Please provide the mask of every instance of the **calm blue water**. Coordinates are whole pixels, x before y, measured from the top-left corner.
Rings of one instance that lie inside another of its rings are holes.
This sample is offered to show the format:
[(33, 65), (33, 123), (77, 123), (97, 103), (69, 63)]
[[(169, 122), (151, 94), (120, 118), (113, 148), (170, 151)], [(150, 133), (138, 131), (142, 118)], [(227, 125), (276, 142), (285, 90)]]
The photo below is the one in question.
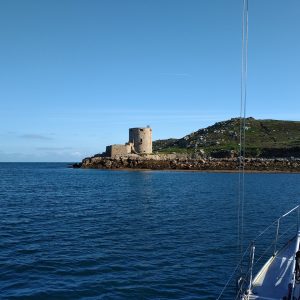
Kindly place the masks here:
[[(1, 163), (0, 168), (0, 299), (215, 299), (236, 265), (235, 251), (237, 226), (236, 211), (238, 174), (210, 173), (79, 170), (68, 169), (65, 164), (25, 164)], [(300, 174), (246, 174), (245, 235), (249, 239), (284, 212), (298, 203), (300, 191)], [(234, 299), (229, 291), (228, 299)]]

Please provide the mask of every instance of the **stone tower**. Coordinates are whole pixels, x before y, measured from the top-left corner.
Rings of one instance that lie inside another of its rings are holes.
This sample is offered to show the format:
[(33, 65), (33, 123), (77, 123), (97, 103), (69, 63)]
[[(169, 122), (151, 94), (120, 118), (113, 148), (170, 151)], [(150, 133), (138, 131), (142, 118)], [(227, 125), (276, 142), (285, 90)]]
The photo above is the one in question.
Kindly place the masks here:
[(138, 154), (142, 154), (143, 153), (148, 154), (152, 153), (152, 130), (149, 126), (145, 128), (130, 128), (129, 131), (129, 143), (133, 143), (134, 149)]

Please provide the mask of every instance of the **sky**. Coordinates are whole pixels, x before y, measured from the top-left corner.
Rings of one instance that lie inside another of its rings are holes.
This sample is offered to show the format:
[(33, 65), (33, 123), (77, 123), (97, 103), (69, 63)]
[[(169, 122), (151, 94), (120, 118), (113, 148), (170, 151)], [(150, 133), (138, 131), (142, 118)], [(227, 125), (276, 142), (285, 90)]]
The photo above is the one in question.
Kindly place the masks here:
[[(180, 138), (196, 130), (239, 115), (241, 70), (242, 0), (25, 0), (0, 0), (0, 161), (49, 162), (59, 161), (74, 162), (105, 150), (105, 145), (126, 143), (128, 139), (128, 128), (151, 126), (153, 130), (153, 139)], [(300, 0), (249, 0), (249, 46), (247, 116), (264, 119), (300, 120), (300, 38)]]

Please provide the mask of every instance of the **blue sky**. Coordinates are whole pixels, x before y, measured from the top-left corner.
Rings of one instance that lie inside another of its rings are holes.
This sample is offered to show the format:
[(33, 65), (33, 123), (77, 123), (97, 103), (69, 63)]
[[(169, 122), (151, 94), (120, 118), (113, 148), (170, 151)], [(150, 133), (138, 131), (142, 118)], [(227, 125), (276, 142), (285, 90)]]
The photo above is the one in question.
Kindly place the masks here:
[[(89, 0), (25, 0), (1, 0), (0, 5), (0, 138), (0, 161), (78, 161), (87, 156), (104, 151), (106, 145), (126, 142), (128, 138), (128, 128), (149, 125), (153, 128), (153, 139), (159, 139), (183, 136), (202, 127), (239, 115), (241, 54), (241, 30), (242, 0)], [(300, 56), (300, 0), (249, 0), (249, 74), (247, 115), (257, 118), (268, 118), (294, 120), (300, 120)]]

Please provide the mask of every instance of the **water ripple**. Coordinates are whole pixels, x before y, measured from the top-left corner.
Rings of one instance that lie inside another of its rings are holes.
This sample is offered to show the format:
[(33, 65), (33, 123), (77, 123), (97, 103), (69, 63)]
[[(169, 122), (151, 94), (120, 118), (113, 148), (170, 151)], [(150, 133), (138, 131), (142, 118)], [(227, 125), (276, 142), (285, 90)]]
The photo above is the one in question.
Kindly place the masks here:
[[(235, 266), (236, 222), (236, 202), (237, 174), (171, 172), (139, 172), (87, 170), (68, 170), (65, 164), (0, 164), (0, 229), (0, 299), (198, 299), (215, 299)], [(263, 227), (288, 208), (297, 203), (299, 174), (247, 174), (246, 213), (247, 237), (251, 238), (258, 228)], [(226, 298), (232, 300), (233, 290)], [(258, 218), (264, 212), (264, 218)], [(257, 223), (251, 223), (256, 217)]]

